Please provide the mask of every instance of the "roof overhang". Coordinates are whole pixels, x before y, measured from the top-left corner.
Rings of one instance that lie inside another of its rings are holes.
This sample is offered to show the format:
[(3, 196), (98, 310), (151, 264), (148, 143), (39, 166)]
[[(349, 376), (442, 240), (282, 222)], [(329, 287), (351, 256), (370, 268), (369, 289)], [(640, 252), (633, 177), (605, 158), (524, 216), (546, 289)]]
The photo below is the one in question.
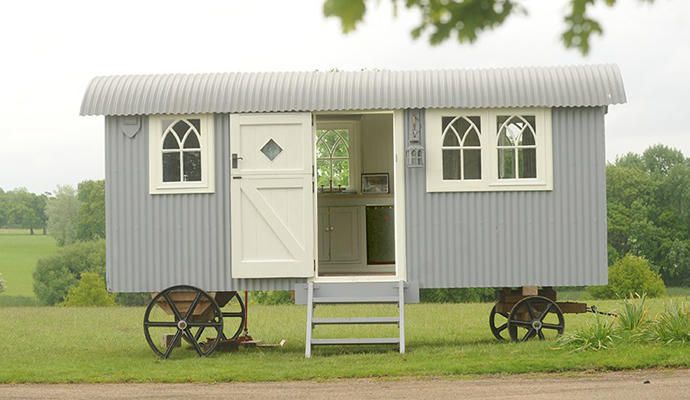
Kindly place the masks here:
[(325, 72), (249, 72), (194, 74), (127, 75), (96, 77), (89, 84), (81, 106), (81, 115), (126, 115), (265, 112), (379, 110), (418, 108), (469, 108), (605, 106), (627, 102), (620, 70), (616, 65), (574, 65), (568, 66), (452, 70)]

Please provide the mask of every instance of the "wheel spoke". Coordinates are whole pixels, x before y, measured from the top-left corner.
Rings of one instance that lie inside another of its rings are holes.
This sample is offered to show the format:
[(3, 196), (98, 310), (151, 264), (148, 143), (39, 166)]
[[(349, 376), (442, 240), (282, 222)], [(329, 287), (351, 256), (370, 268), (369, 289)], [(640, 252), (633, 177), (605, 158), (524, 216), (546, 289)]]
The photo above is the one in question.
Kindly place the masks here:
[(177, 321), (183, 320), (182, 319), (182, 317), (174, 302), (169, 297), (168, 293), (164, 292), (162, 294), (163, 297), (169, 305), (174, 314)]
[(190, 306), (185, 317), (185, 320), (189, 320), (192, 316), (194, 311), (198, 304), (201, 298), (202, 294), (201, 292), (197, 292), (197, 294)]
[(198, 340), (194, 340), (195, 336), (191, 334), (189, 327), (186, 327), (184, 331), (191, 340), (190, 340), (195, 350), (199, 356), (203, 356), (204, 354), (199, 345), (197, 341)]
[(202, 334), (205, 329), (205, 327), (201, 326), (203, 327), (199, 327), (196, 334), (194, 336), (194, 340), (197, 341), (198, 341)]
[(534, 336), (535, 332), (536, 331), (532, 328), (530, 328), (524, 336), (521, 341), (524, 342), (528, 341), (530, 339)]
[(507, 322), (505, 323), (500, 326), (496, 328), (496, 332), (499, 333), (506, 329), (507, 327)]
[(535, 319), (536, 310), (534, 309), (532, 304), (528, 301), (526, 304), (528, 309), (528, 313), (529, 313), (531, 319)]
[(173, 339), (168, 346), (163, 356), (163, 357), (167, 359), (171, 353), (173, 348), (175, 347), (180, 340), (181, 339), (182, 331), (178, 330)]
[(530, 328), (531, 326), (531, 322), (527, 321), (515, 320), (511, 320), (510, 323), (511, 325), (515, 325), (517, 326)]
[(553, 306), (553, 304), (549, 303), (548, 305), (539, 317), (539, 321), (543, 321), (551, 310)]
[(563, 330), (563, 325), (559, 324), (553, 324), (543, 323), (542, 325), (542, 329)]
[(542, 331), (543, 330), (538, 330), (537, 333), (540, 340), (545, 340), (545, 337)]
[(177, 326), (176, 322), (166, 322), (152, 321), (148, 321), (144, 323), (146, 324), (145, 325), (149, 327), (177, 327)]

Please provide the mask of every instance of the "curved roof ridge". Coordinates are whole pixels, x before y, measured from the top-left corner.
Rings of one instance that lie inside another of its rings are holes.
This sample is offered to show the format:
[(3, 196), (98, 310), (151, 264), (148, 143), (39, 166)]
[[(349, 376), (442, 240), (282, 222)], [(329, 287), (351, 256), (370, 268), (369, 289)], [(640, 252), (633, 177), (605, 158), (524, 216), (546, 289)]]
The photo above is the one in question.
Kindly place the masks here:
[(453, 69), (330, 71), (254, 72), (140, 74), (101, 76), (93, 78), (86, 91), (81, 106), (81, 115), (127, 115), (256, 112), (327, 111), (415, 108), (419, 107), (432, 108), (550, 107), (599, 106), (626, 103), (626, 96), (620, 71), (617, 65), (609, 64), (580, 65), (529, 66)]

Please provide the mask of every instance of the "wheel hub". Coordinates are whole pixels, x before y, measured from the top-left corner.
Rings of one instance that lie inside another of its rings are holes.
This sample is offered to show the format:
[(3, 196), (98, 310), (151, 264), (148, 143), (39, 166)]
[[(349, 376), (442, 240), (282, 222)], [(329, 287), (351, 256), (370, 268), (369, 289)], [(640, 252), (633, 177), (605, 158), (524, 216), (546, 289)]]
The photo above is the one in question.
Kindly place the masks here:
[(185, 320), (181, 320), (177, 322), (177, 326), (179, 330), (185, 330), (188, 326), (187, 322)]
[(538, 320), (535, 320), (531, 322), (532, 328), (538, 331), (541, 330), (542, 326), (543, 326), (542, 322)]

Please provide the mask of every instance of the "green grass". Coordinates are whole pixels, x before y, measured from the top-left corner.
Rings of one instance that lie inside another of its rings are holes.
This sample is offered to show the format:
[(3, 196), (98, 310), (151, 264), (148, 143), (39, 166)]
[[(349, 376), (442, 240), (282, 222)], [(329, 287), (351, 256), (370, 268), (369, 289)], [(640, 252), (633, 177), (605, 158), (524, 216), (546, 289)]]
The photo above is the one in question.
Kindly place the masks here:
[(7, 229), (0, 229), (0, 272), (6, 283), (7, 288), (0, 296), (0, 306), (32, 305), (36, 303), (33, 291), (33, 272), (38, 259), (54, 253), (57, 247), (53, 237), (41, 235), (38, 229), (35, 235), (29, 235), (29, 230)]
[[(488, 374), (538, 373), (589, 370), (615, 370), (660, 367), (690, 367), (690, 347), (686, 344), (656, 344), (620, 343), (609, 349), (596, 352), (577, 352), (558, 346), (556, 342), (533, 342), (521, 344), (497, 343), (488, 330), (487, 319), (491, 304), (422, 304), (407, 306), (407, 354), (401, 355), (391, 348), (317, 348), (312, 359), (304, 360), (305, 306), (251, 306), (249, 326), (254, 337), (272, 344), (287, 338), (286, 347), (271, 349), (246, 349), (233, 353), (217, 353), (209, 358), (199, 359), (190, 348), (175, 349), (171, 360), (157, 360), (145, 342), (142, 330), (142, 308), (86, 308), (42, 307), (0, 308), (0, 320), (5, 328), (0, 343), (0, 382), (196, 382), (288, 380), (363, 377), (436, 376), (468, 376)], [(590, 314), (566, 316), (567, 332), (583, 326), (595, 317)], [(318, 327), (317, 337), (332, 337), (354, 333), (353, 328)], [(361, 336), (395, 335), (394, 327), (367, 327), (358, 328)], [(662, 311), (666, 300), (649, 299), (651, 316)], [(339, 315), (362, 312), (361, 306), (341, 307)], [(615, 310), (618, 302), (600, 301), (601, 310)], [(381, 314), (394, 312), (390, 305), (369, 309)], [(321, 315), (333, 315), (335, 310), (325, 307), (316, 311)]]

